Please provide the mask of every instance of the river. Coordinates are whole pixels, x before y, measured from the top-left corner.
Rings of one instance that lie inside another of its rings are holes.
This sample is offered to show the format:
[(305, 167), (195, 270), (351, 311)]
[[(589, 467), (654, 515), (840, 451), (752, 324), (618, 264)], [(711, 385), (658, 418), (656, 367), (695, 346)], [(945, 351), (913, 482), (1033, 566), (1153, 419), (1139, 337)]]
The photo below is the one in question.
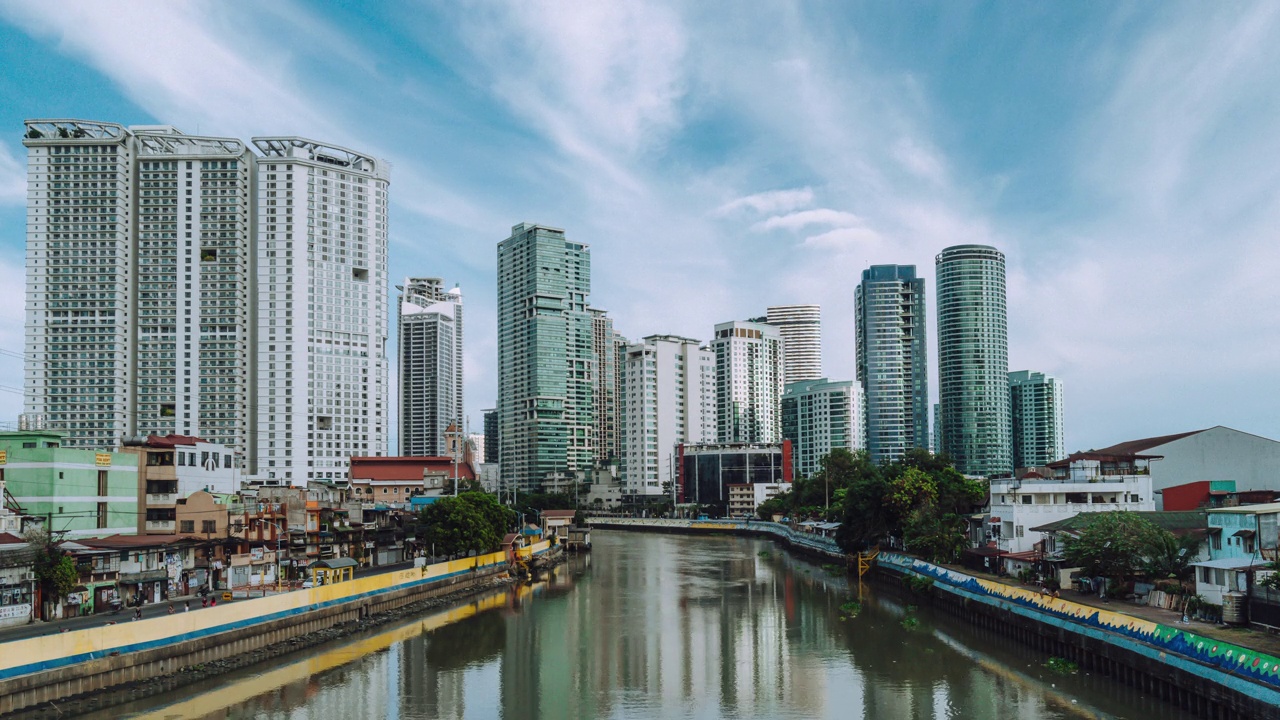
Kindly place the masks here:
[(1044, 666), (1047, 657), (948, 617), (909, 607), (908, 600), (879, 587), (864, 588), (856, 617), (841, 606), (858, 596), (857, 584), (758, 539), (596, 531), (592, 554), (573, 557), (541, 582), (478, 598), (473, 603), (283, 658), (89, 716), (95, 718), (251, 718), (327, 720), (461, 718), (1022, 718), (1135, 718), (1159, 720), (1191, 716), (1101, 676), (1057, 674)]

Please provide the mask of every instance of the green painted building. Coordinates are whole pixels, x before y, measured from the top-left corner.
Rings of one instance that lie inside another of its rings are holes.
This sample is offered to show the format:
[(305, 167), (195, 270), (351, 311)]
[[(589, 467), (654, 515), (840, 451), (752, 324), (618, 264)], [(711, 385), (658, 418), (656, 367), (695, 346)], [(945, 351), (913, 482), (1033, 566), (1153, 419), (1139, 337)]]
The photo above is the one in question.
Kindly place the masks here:
[(64, 434), (52, 431), (21, 431), (17, 432), (0, 432), (0, 479), (25, 513), (45, 518), (54, 533), (63, 533), (66, 538), (101, 536), (119, 533), (132, 534), (137, 532), (139, 455), (132, 453), (95, 451), (62, 447)]

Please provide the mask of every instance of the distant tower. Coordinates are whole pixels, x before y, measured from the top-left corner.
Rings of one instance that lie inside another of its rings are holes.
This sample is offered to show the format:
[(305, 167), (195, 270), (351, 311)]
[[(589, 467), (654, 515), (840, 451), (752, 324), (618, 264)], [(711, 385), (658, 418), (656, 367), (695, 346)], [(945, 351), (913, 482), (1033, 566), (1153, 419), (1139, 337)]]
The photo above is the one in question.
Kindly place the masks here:
[(400, 287), (399, 314), (400, 455), (437, 456), (445, 454), (447, 428), (452, 424), (459, 424), (463, 416), (463, 397), (462, 294), (458, 288), (446, 291), (441, 278), (407, 278)]
[(781, 398), (783, 390), (782, 343), (779, 329), (769, 324), (745, 321), (733, 321), (716, 325), (711, 345), (716, 357), (716, 386), (717, 442), (777, 443), (781, 441)]
[(940, 417), (941, 427), (941, 450), (953, 459), (958, 470), (968, 475), (991, 476), (1011, 473), (1013, 469), (1011, 422), (1009, 408), (1008, 345), (1004, 254), (992, 247), (979, 245), (960, 245), (944, 249), (936, 258)]
[(1063, 391), (1061, 380), (1043, 373), (1027, 371), (1009, 372), (1014, 468), (1039, 467), (1066, 457), (1064, 427)]
[(784, 439), (792, 441), (795, 455), (794, 472), (797, 477), (811, 478), (820, 468), (821, 459), (834, 449), (861, 450), (865, 445), (862, 416), (864, 411), (860, 387), (855, 381), (832, 381), (821, 379), (788, 383), (782, 401)]
[(498, 244), (498, 360), (499, 461), (504, 486), (527, 490), (537, 488), (553, 473), (571, 473), (592, 468), (596, 447), (592, 372), (595, 361), (592, 315), (587, 311), (590, 288), (590, 252), (587, 245), (568, 240), (563, 229), (523, 222), (512, 228), (511, 236)]
[(821, 345), (821, 309), (819, 305), (786, 305), (767, 308), (767, 323), (780, 329), (783, 347), (784, 383), (822, 378)]
[(616, 338), (612, 320), (604, 309), (588, 308), (592, 321), (592, 351), (594, 362), (592, 396), (594, 408), (595, 436), (595, 456), (597, 465), (601, 466), (611, 461), (615, 463), (620, 461), (619, 420), (621, 399), (618, 395), (618, 366)]
[(862, 387), (866, 414), (865, 427), (867, 448), (874, 461), (891, 462), (900, 459), (908, 449), (929, 447), (929, 410), (925, 316), (925, 281), (916, 277), (916, 266), (878, 265), (864, 270), (855, 294), (857, 377)]
[(626, 495), (661, 495), (673, 480), (674, 454), (676, 444), (711, 442), (715, 440), (715, 354), (697, 340), (669, 335), (653, 335), (625, 349), (624, 416), (629, 420), (624, 426), (623, 488)]

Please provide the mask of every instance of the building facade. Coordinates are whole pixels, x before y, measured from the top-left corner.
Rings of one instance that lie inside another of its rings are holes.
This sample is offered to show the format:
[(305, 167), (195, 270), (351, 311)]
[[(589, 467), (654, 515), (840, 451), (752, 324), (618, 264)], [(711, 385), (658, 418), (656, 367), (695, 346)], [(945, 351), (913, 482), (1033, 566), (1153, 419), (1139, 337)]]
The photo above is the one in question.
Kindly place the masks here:
[(527, 223), (514, 226), (510, 237), (498, 244), (499, 464), (504, 484), (526, 490), (538, 487), (553, 473), (568, 473), (592, 467), (596, 456), (596, 427), (592, 394), (594, 365), (592, 315), (587, 311), (590, 288), (590, 253), (587, 245), (567, 240), (563, 229)]
[(1013, 463), (1015, 468), (1041, 467), (1066, 456), (1062, 383), (1059, 379), (1038, 372), (1019, 371), (1009, 373)]
[(821, 459), (835, 449), (860, 450), (865, 447), (862, 418), (865, 411), (860, 390), (855, 381), (832, 381), (820, 379), (788, 383), (782, 401), (782, 419), (783, 437), (792, 442), (796, 477), (811, 478), (821, 467)]
[(736, 485), (765, 485), (790, 484), (793, 478), (792, 445), (788, 440), (776, 443), (718, 443), (695, 445), (680, 445), (677, 449), (677, 463), (678, 475), (676, 493), (678, 501), (722, 508), (727, 513), (730, 496), (729, 487)]
[(624, 376), (624, 453), (622, 465), (622, 486), (625, 496), (669, 494), (675, 471), (675, 450), (679, 444), (711, 442), (715, 437), (715, 355), (697, 340), (669, 335), (654, 335), (626, 348)]
[(400, 287), (398, 336), (400, 424), (399, 439), (401, 455), (443, 455), (446, 442), (444, 434), (450, 424), (461, 422), (464, 413), (463, 396), (463, 305), (461, 291), (457, 288), (446, 291), (440, 278), (407, 278)]
[(1198, 481), (1234, 481), (1238, 489), (1253, 491), (1280, 491), (1280, 476), (1275, 470), (1280, 464), (1280, 441), (1223, 426), (1206, 429), (1128, 441), (1095, 451), (1103, 453), (1142, 453), (1159, 455), (1164, 459), (1153, 464), (1150, 469), (1154, 489), (1158, 491)]
[(936, 258), (940, 420), (941, 424), (941, 451), (949, 455), (962, 473), (978, 476), (994, 476), (1012, 473), (1013, 467), (1011, 419), (1009, 409), (1008, 345), (1004, 254), (995, 248), (978, 245), (960, 245), (944, 249)]
[(716, 325), (711, 347), (715, 355), (717, 443), (775, 443), (781, 440), (781, 398), (783, 390), (782, 345), (779, 329), (762, 322), (732, 321)]
[(606, 311), (595, 308), (588, 308), (592, 324), (592, 353), (594, 357), (594, 366), (592, 396), (595, 427), (596, 462), (603, 464), (616, 464), (621, 462), (622, 444), (620, 421), (622, 398), (618, 395), (619, 381), (617, 374), (620, 364), (616, 354), (619, 348), (615, 340), (618, 336)]
[(0, 478), (24, 514), (44, 518), (50, 531), (71, 538), (135, 533), (138, 526), (139, 457), (133, 453), (97, 451), (62, 446), (64, 434), (52, 431), (37, 432), (0, 432)]
[(992, 481), (990, 487), (989, 535), (1000, 550), (1015, 553), (1032, 551), (1036, 543), (1044, 539), (1043, 533), (1031, 529), (1069, 518), (1079, 513), (1123, 511), (1155, 511), (1155, 504), (1149, 471), (1150, 461), (1158, 458), (1144, 455), (1110, 455), (1094, 453), (1078, 453), (1050, 464), (1048, 477), (1034, 471), (1019, 478), (1003, 478)]
[(387, 339), (387, 201), (389, 170), (387, 163), (355, 151), (298, 137), (259, 137), (252, 140), (263, 157), (258, 157), (258, 323), (257, 368), (258, 375), (257, 476), (304, 486), (311, 480), (345, 478), (349, 456), (385, 455), (389, 426)]
[(73, 120), (29, 120), (24, 140), (29, 152), (26, 353), (26, 411), (67, 432), (66, 446), (104, 449), (136, 434), (198, 434), (244, 452), (254, 436), (253, 347), (254, 343), (254, 153), (237, 139), (189, 136), (169, 126), (134, 126)]
[(916, 266), (880, 265), (865, 269), (855, 294), (857, 378), (864, 398), (866, 447), (875, 462), (893, 462), (909, 449), (929, 447), (929, 401), (924, 279), (916, 277)]
[(785, 383), (822, 378), (821, 343), (821, 307), (817, 305), (786, 305), (767, 308), (766, 319), (769, 324), (779, 328), (782, 340), (784, 375)]

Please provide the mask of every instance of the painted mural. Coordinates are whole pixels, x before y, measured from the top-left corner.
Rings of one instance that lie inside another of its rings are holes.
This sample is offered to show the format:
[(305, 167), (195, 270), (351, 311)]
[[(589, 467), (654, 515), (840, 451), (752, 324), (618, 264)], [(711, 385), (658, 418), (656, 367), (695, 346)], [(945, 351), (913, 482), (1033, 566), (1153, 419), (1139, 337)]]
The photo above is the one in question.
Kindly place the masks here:
[(1149, 644), (1163, 651), (1201, 662), (1233, 675), (1246, 677), (1276, 688), (1280, 688), (1280, 660), (1268, 655), (1182, 630), (1121, 613), (1108, 611), (1041, 594), (1035, 591), (974, 577), (897, 553), (880, 553), (880, 562), (983, 597), (1011, 603), (1075, 623), (1117, 634)]

